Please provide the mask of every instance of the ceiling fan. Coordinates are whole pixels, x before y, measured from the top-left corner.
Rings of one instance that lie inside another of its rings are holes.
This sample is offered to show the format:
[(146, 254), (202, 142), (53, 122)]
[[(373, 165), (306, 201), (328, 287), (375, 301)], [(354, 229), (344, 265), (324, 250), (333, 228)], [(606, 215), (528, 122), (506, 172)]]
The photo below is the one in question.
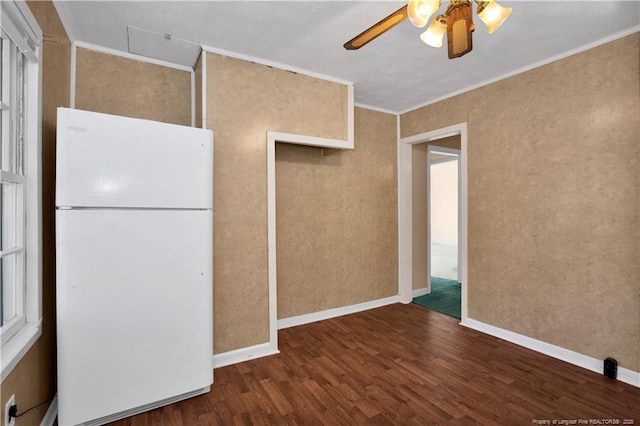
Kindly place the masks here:
[[(476, 29), (472, 17), (471, 0), (451, 0), (443, 14), (436, 16), (426, 31), (420, 35), (421, 40), (432, 47), (441, 47), (444, 34), (447, 33), (448, 56), (450, 60), (464, 55), (472, 50), (472, 32)], [(430, 18), (441, 6), (441, 0), (410, 0), (407, 4), (353, 38), (344, 44), (346, 50), (357, 50), (402, 22), (409, 17), (413, 25), (420, 28), (425, 26)], [(508, 17), (513, 9), (503, 7), (493, 0), (483, 1), (474, 0), (477, 5), (477, 15), (486, 25), (489, 33), (493, 33)]]

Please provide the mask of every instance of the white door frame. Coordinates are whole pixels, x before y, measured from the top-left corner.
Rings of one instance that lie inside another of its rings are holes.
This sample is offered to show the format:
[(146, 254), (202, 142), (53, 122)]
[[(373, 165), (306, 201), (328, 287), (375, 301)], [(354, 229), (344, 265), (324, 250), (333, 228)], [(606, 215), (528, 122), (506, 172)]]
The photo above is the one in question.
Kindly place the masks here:
[[(432, 244), (431, 235), (431, 209), (432, 205), (431, 200), (431, 165), (452, 161), (458, 161), (458, 171), (457, 198), (458, 204), (457, 227), (458, 238), (457, 239), (457, 281), (461, 283), (461, 275), (462, 269), (460, 265), (461, 243), (460, 245), (461, 225), (461, 216), (459, 210), (461, 200), (460, 181), (460, 156), (461, 150), (442, 147), (435, 145), (429, 145), (427, 149), (427, 240), (427, 253), (428, 257), (427, 268), (427, 294), (431, 294), (431, 263), (432, 255), (431, 250)], [(432, 160), (433, 153), (441, 153), (451, 155), (448, 159)], [(436, 140), (431, 142), (437, 143)]]
[(398, 257), (399, 279), (399, 294), (402, 303), (410, 303), (412, 299), (412, 237), (413, 233), (412, 218), (412, 145), (428, 142), (460, 134), (461, 141), (460, 163), (460, 199), (459, 212), (461, 225), (459, 234), (460, 248), (459, 266), (462, 270), (461, 283), (461, 323), (465, 325), (467, 318), (467, 235), (468, 228), (467, 209), (467, 122), (408, 137), (399, 138), (398, 145)]

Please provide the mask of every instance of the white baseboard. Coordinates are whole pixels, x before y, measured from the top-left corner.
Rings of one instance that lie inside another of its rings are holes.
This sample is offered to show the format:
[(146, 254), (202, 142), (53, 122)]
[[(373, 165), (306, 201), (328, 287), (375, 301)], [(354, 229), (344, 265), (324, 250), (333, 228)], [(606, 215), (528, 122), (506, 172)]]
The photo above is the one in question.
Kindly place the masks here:
[[(617, 367), (617, 378), (618, 380), (636, 387), (640, 387), (640, 372), (636, 372), (632, 370), (620, 367)], [(601, 365), (602, 367), (602, 360)]]
[(428, 288), (423, 288), (421, 289), (413, 290), (412, 295), (413, 298), (419, 297), (425, 295), (430, 294), (430, 292)]
[(389, 297), (353, 305), (346, 306), (298, 316), (278, 320), (278, 329), (282, 329), (310, 323), (359, 312), (384, 306), (400, 302), (400, 295)]
[(53, 426), (55, 420), (57, 416), (58, 409), (57, 404), (57, 393), (53, 398), (44, 416), (41, 421), (40, 426)]
[[(318, 321), (363, 311), (391, 304), (400, 302), (400, 296), (393, 296), (386, 298), (357, 304), (294, 317), (278, 320), (278, 329), (286, 328)], [(268, 343), (261, 344), (213, 355), (213, 369), (271, 355), (278, 354), (279, 350)]]
[(269, 343), (264, 343), (248, 347), (213, 355), (213, 365), (214, 369), (242, 362), (267, 356), (277, 354), (280, 352), (277, 348), (273, 348)]
[[(467, 320), (459, 324), (467, 327), (502, 339), (524, 347), (597, 373), (602, 374), (603, 368), (603, 360), (596, 359), (552, 344), (535, 339), (507, 330), (467, 318)], [(640, 373), (622, 367), (618, 367), (617, 372), (617, 380), (627, 383), (636, 387), (640, 387)]]

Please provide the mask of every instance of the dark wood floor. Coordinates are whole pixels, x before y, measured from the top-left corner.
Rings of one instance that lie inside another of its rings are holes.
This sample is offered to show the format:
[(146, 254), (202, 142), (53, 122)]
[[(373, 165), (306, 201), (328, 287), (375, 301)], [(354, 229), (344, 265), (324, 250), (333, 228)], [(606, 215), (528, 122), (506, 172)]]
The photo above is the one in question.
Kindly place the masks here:
[(640, 389), (602, 376), (458, 325), (457, 320), (417, 306), (397, 304), (373, 310), (279, 331), (281, 354), (217, 369), (211, 393), (114, 423), (111, 426), (165, 425), (224, 425), (241, 424), (272, 425), (288, 424), (307, 425), (321, 424), (362, 425), (391, 424), (395, 425), (468, 424), (497, 425), (532, 425), (537, 420), (582, 420), (590, 422), (614, 419), (622, 425), (627, 418), (640, 426)]

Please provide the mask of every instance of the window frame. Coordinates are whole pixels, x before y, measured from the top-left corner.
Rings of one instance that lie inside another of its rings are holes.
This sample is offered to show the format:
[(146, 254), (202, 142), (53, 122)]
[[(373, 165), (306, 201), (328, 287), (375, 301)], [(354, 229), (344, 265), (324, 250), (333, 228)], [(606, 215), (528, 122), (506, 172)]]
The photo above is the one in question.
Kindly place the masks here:
[[(42, 32), (26, 3), (22, 0), (3, 0), (0, 5), (2, 14), (2, 30), (23, 53), (27, 59), (23, 65), (26, 69), (25, 84), (26, 84), (24, 138), (23, 154), (24, 158), (24, 200), (25, 204), (24, 227), (24, 291), (22, 295), (23, 301), (21, 305), (24, 321), (15, 332), (1, 345), (0, 358), (1, 380), (4, 380), (42, 334), (42, 249), (41, 136), (42, 76)], [(0, 334), (4, 334), (6, 329), (2, 327)], [(3, 179), (9, 177), (4, 173)]]
[[(3, 236), (3, 245), (7, 240), (12, 244), (0, 248), (0, 274), (4, 276), (6, 267), (14, 282), (10, 289), (3, 289), (0, 293), (0, 303), (4, 305), (5, 297), (13, 301), (10, 311), (13, 315), (10, 321), (0, 326), (0, 348), (25, 325), (25, 299), (26, 272), (25, 251), (26, 208), (26, 179), (23, 155), (24, 142), (22, 125), (25, 123), (20, 115), (20, 109), (24, 101), (26, 82), (24, 78), (26, 71), (24, 67), (26, 58), (9, 36), (2, 29), (2, 95), (3, 133), (1, 138), (9, 140), (8, 144), (2, 144), (0, 179), (2, 183), (0, 210), (3, 222), (0, 232)], [(0, 307), (0, 311), (4, 314), (4, 306)], [(8, 223), (4, 223), (5, 218), (10, 219)], [(5, 259), (10, 260), (5, 265)]]

